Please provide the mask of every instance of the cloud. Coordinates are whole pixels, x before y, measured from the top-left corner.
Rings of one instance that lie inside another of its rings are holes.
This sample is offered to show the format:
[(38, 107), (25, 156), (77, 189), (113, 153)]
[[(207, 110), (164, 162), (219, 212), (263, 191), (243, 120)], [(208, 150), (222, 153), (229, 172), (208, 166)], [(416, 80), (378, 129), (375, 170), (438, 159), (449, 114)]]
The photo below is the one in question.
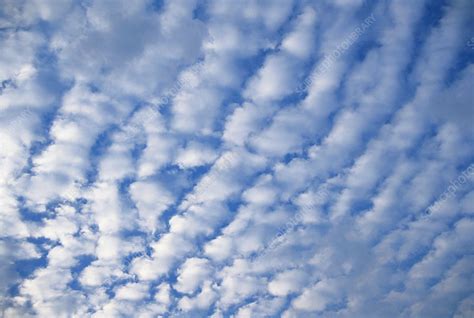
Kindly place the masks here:
[(136, 301), (148, 297), (148, 286), (144, 285), (145, 284), (133, 283), (129, 283), (131, 284), (121, 286), (116, 290), (115, 294), (115, 298), (121, 300), (125, 300)]
[(133, 183), (130, 187), (131, 198), (136, 202), (139, 216), (143, 224), (143, 227), (151, 231), (159, 227), (158, 218), (174, 201), (173, 195), (162, 186), (156, 182), (144, 181), (140, 181)]
[(0, 274), (0, 304), (4, 317), (286, 317), (467, 317), (473, 313), (473, 167), (472, 91), (473, 69), (470, 41), (472, 2), (465, 0), (436, 3), (428, 1), (264, 1), (164, 0), (62, 2), (5, 0), (0, 12)]
[(209, 261), (205, 259), (194, 258), (190, 258), (186, 260), (178, 271), (179, 275), (177, 278), (177, 284), (173, 287), (178, 291), (182, 293), (191, 294), (202, 284), (205, 279), (208, 279), (212, 272), (212, 268), (210, 266)]
[(185, 169), (190, 168), (196, 167), (212, 163), (217, 156), (216, 152), (211, 148), (208, 147), (208, 146), (195, 143), (188, 144), (183, 150), (179, 152), (176, 159), (176, 163), (181, 167)]

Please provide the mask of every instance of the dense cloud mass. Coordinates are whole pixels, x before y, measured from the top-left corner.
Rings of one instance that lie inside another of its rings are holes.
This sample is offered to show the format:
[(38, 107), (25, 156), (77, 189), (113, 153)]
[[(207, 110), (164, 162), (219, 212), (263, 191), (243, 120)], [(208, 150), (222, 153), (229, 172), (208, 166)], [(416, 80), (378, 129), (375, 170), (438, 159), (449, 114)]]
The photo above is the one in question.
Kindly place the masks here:
[(474, 317), (474, 2), (470, 0), (228, 0), (0, 0), (0, 317), (285, 317)]

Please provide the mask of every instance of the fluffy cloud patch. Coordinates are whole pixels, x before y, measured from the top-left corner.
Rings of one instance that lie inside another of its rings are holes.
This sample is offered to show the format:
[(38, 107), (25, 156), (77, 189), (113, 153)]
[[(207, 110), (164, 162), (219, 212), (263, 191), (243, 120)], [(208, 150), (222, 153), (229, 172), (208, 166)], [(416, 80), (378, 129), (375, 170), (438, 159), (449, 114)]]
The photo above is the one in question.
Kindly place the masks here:
[(473, 222), (474, 209), (473, 90), (472, 0), (437, 1), (257, 0), (227, 1), (210, 0), (62, 1), (4, 1), (0, 9), (0, 307), (4, 317), (400, 317), (471, 317), (474, 311)]

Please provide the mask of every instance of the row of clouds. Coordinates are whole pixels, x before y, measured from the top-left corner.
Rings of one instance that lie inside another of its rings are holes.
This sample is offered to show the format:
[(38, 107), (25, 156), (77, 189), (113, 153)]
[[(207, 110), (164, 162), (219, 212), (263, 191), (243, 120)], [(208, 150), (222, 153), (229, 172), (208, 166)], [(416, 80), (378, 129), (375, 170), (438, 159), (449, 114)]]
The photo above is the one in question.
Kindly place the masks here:
[[(77, 317), (230, 317), (397, 317), (465, 317), (472, 315), (474, 303), (472, 241), (474, 196), (471, 172), (450, 196), (442, 194), (461, 173), (472, 168), (472, 61), (466, 58), (466, 32), (472, 24), (472, 4), (467, 0), (450, 1), (433, 8), (428, 1), (371, 2), (367, 1), (166, 1), (161, 4), (147, 1), (95, 1), (86, 3), (46, 1), (7, 1), (2, 9), (1, 108), (0, 222), (1, 244), (0, 278), (1, 304), (4, 316)], [(429, 20), (431, 10), (437, 10), (436, 22)], [(337, 58), (327, 58), (344, 48)]]

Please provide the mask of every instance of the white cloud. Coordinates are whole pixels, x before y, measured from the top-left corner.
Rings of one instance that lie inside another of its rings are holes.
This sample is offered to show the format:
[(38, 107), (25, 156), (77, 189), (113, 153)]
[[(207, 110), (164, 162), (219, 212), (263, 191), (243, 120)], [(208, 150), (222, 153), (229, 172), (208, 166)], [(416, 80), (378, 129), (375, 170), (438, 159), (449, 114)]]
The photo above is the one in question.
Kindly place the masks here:
[(192, 250), (192, 244), (188, 241), (177, 234), (173, 233), (167, 233), (158, 241), (151, 244), (153, 251), (152, 259), (144, 258), (138, 258), (134, 260), (132, 267), (132, 272), (138, 275), (141, 280), (153, 280), (162, 276), (168, 272), (178, 259), (184, 256), (184, 255)]
[(126, 285), (125, 285), (118, 288), (115, 293), (115, 298), (120, 300), (124, 300), (137, 301), (142, 299), (148, 297), (148, 286), (144, 284), (136, 283), (131, 283)]
[(215, 150), (205, 145), (192, 142), (180, 151), (179, 151), (177, 155), (176, 162), (179, 166), (185, 169), (190, 168), (196, 167), (212, 163), (216, 159), (217, 155)]
[(285, 296), (292, 292), (299, 291), (306, 279), (306, 274), (302, 271), (293, 270), (280, 273), (268, 284), (268, 289), (271, 294), (277, 296)]
[(304, 317), (308, 316), (341, 317), (465, 317), (473, 311), (472, 231), (473, 180), (472, 85), (474, 70), (469, 56), (473, 40), (469, 38), (471, 1), (457, 0), (441, 5), (424, 1), (220, 1), (89, 1), (85, 3), (5, 0), (1, 11), (0, 104), (0, 288), (0, 304), (6, 317), (162, 317)]
[(150, 231), (152, 231), (159, 228), (159, 224), (158, 219), (163, 212), (174, 202), (174, 196), (163, 186), (155, 182), (147, 181), (134, 182), (130, 187), (130, 192), (133, 199), (137, 206), (139, 216), (142, 221), (143, 227)]
[(192, 298), (187, 296), (181, 298), (178, 303), (178, 307), (185, 312), (198, 309), (205, 309), (209, 308), (216, 299), (217, 298), (217, 294), (214, 290), (209, 281), (206, 281), (199, 294)]
[(208, 279), (212, 272), (212, 269), (207, 259), (189, 258), (183, 264), (178, 271), (177, 283), (173, 286), (176, 290), (182, 293), (190, 294), (194, 293), (197, 288), (202, 284), (204, 280)]
[(291, 304), (297, 309), (305, 311), (323, 311), (328, 306), (332, 304), (336, 304), (340, 300), (340, 296), (335, 285), (334, 286), (335, 281), (329, 280), (324, 280), (317, 283), (312, 287), (306, 290), (297, 298)]

